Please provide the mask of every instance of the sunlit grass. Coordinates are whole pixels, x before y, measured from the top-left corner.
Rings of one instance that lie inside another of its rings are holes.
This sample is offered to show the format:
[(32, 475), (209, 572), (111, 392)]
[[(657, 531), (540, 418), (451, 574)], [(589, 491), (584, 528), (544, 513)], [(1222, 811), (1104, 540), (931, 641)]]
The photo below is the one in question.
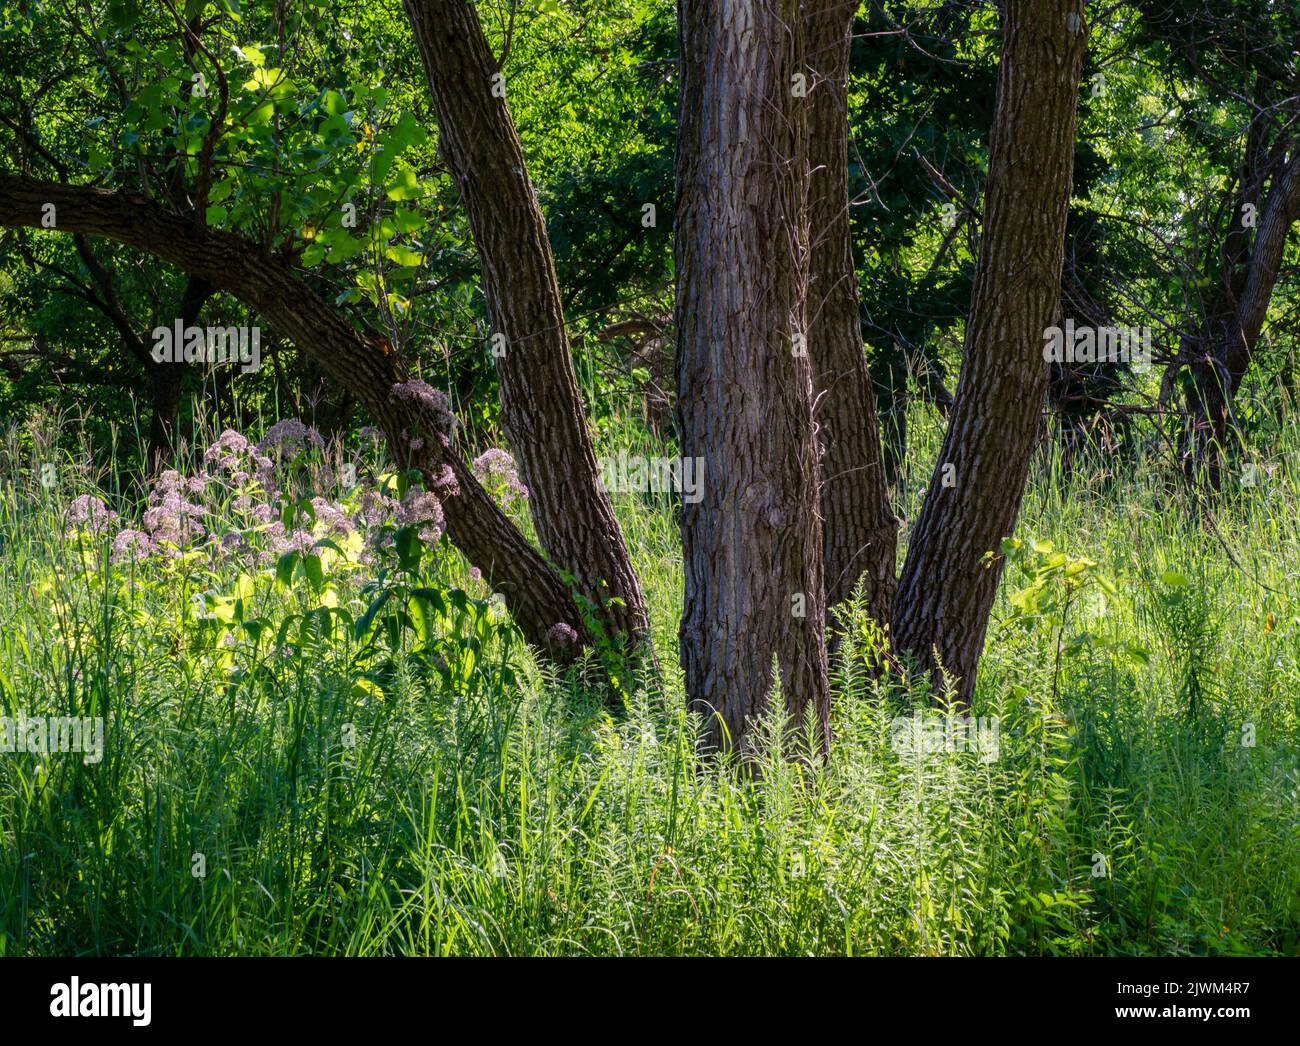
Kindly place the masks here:
[[(0, 754), (0, 952), (14, 953), (391, 954), (903, 954), (1300, 952), (1300, 615), (1294, 578), (1300, 567), (1300, 486), (1293, 434), (1278, 435), (1265, 483), (1230, 488), (1208, 528), (1189, 510), (1168, 468), (1096, 458), (1068, 477), (1040, 462), (1016, 532), (1096, 562), (1116, 590), (1082, 589), (1059, 627), (1018, 614), (1009, 597), (1025, 582), (1008, 574), (995, 611), (973, 713), (1000, 718), (999, 756), (898, 754), (891, 743), (894, 718), (929, 702), (921, 682), (873, 682), (865, 669), (875, 635), (859, 613), (848, 612), (835, 672), (834, 749), (827, 764), (785, 760), (771, 744), (759, 782), (698, 760), (674, 662), (682, 583), (670, 496), (616, 497), (617, 508), (642, 575), (667, 684), (612, 720), (578, 668), (559, 678), (495, 632), (466, 672), (444, 682), (399, 657), (380, 677), (350, 630), (296, 636), (285, 655), (239, 651), (231, 662), (194, 643), (193, 595), (235, 591), (236, 574), (144, 564), (107, 568), (103, 540), (63, 538), (65, 505), (99, 480), (129, 515), (130, 479), (75, 467), (112, 456), (61, 456), (59, 487), (43, 491), (31, 466), (57, 452), (12, 433), (0, 472), (0, 699), (6, 713), (103, 715), (110, 721), (103, 761), (87, 766), (77, 755)], [(249, 610), (276, 625), (311, 608), (318, 595), (277, 584), (271, 566), (250, 572)], [(328, 580), (342, 606), (364, 609), (367, 570), (339, 571)], [(426, 574), (429, 585), (475, 588), (459, 558), (444, 553)], [(936, 444), (920, 418), (910, 513)], [(613, 427), (601, 452), (664, 453)]]

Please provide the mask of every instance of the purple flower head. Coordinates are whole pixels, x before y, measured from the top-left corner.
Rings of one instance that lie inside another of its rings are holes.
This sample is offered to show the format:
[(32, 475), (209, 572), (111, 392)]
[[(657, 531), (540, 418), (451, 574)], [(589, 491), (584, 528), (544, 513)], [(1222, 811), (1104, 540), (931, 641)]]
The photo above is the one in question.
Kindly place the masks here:
[(73, 526), (85, 526), (97, 533), (102, 532), (118, 517), (116, 513), (109, 509), (102, 500), (95, 496), (86, 494), (78, 497), (71, 503), (66, 514), (66, 521)]
[[(263, 454), (276, 449), (291, 453), (309, 445), (319, 449), (324, 449), (324, 439), (316, 429), (295, 418), (289, 418), (277, 422), (268, 429), (262, 440), (257, 446), (257, 450)], [(258, 461), (259, 467), (263, 463)]]
[(112, 544), (111, 561), (117, 563), (126, 560), (138, 561), (147, 558), (154, 549), (153, 543), (148, 535), (142, 531), (133, 529), (123, 529), (115, 537)]
[(545, 637), (547, 646), (553, 650), (564, 650), (576, 644), (578, 637), (577, 632), (568, 624), (560, 622), (553, 625), (548, 629)]
[(355, 528), (352, 522), (338, 505), (330, 502), (326, 499), (321, 497), (314, 497), (311, 501), (316, 518), (317, 525), (322, 527), (332, 536), (345, 536), (352, 532)]
[(296, 529), (288, 533), (282, 523), (276, 522), (267, 531), (270, 537), (272, 550), (277, 555), (281, 555), (287, 552), (295, 551), (307, 556), (313, 551), (316, 539), (310, 531)]
[(430, 542), (437, 541), (445, 528), (445, 520), (441, 503), (434, 492), (412, 489), (403, 498), (398, 515), (398, 522), (407, 526), (420, 526), (419, 534), (422, 539)]
[(249, 449), (250, 443), (245, 437), (231, 429), (225, 429), (205, 452), (204, 459), (208, 466), (216, 465), (226, 471), (235, 472), (239, 469), (242, 457)]
[(149, 498), (151, 502), (160, 501), (169, 495), (201, 495), (206, 489), (207, 477), (201, 476), (187, 477), (175, 470), (166, 470), (157, 477), (152, 486)]
[(489, 489), (499, 491), (502, 501), (507, 505), (517, 499), (527, 499), (529, 495), (528, 489), (520, 481), (513, 459), (509, 453), (499, 448), (494, 448), (486, 451), (473, 461), (472, 466), (476, 477)]
[(202, 479), (187, 478), (174, 471), (163, 472), (148, 495), (148, 506), (143, 517), (143, 524), (155, 544), (166, 543), (179, 548), (201, 539), (207, 532), (197, 519), (207, 514), (207, 509), (186, 499), (187, 494), (201, 492), (206, 484)]
[(358, 518), (361, 525), (368, 527), (378, 527), (389, 521), (398, 507), (397, 501), (375, 490), (365, 490), (362, 495)]
[(422, 380), (417, 379), (393, 385), (391, 389), (391, 396), (396, 399), (414, 402), (422, 405), (427, 408), (431, 414), (435, 431), (449, 436), (454, 433), (457, 423), (448, 398), (443, 392), (434, 389)]
[(454, 497), (460, 494), (459, 484), (450, 465), (445, 465), (432, 477), (432, 488), (438, 492), (441, 497)]

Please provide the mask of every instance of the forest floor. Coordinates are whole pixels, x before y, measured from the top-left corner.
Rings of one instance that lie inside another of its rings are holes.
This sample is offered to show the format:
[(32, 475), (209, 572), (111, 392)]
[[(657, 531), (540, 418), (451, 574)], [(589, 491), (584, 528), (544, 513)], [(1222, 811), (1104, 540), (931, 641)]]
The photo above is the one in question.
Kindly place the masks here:
[[(859, 610), (844, 608), (834, 666), (833, 748), (826, 762), (785, 758), (770, 744), (758, 781), (698, 759), (674, 661), (681, 593), (679, 544), (671, 494), (619, 495), (615, 501), (649, 598), (664, 683), (649, 690), (627, 680), (627, 713), (608, 714), (599, 665), (544, 669), (529, 656), (483, 582), (445, 542), (414, 541), (364, 477), (381, 473), (371, 448), (323, 453), (283, 432), (266, 471), (232, 439), (145, 504), (113, 469), (111, 449), (56, 449), (49, 433), (14, 429), (0, 453), (0, 717), (0, 873), (0, 954), (1300, 954), (1300, 440), (1283, 429), (1234, 478), (1209, 517), (1194, 513), (1169, 463), (1099, 454), (1066, 478), (1046, 453), (1035, 467), (991, 624), (971, 723), (937, 717), (923, 681), (872, 678), (881, 635)], [(914, 519), (935, 442), (921, 428), (901, 506)], [(61, 716), (81, 729), (80, 752), (40, 752), (42, 732)], [(504, 480), (497, 491), (523, 527), (528, 511)], [(358, 484), (342, 466), (361, 460)]]

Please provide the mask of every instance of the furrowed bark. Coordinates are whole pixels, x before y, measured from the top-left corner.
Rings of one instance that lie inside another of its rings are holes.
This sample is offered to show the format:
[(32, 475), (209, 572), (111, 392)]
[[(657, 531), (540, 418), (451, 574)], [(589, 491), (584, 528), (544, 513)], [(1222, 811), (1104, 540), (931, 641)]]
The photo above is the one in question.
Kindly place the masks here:
[(640, 585), (600, 475), (581, 401), (549, 239), (506, 100), (505, 80), (485, 38), (474, 5), (466, 0), (404, 0), (425, 70), (438, 120), (441, 152), (463, 201), (477, 247), (493, 336), (504, 335), (504, 355), (494, 355), (500, 384), (503, 426), (530, 494), (529, 503), (540, 543), (554, 561), (575, 577), (583, 594), (603, 609), (600, 615), (613, 633), (648, 640), (648, 619)]
[(1000, 541), (1012, 532), (1021, 502), (1049, 375), (1043, 352), (1045, 329), (1052, 324), (1060, 293), (1066, 222), (1072, 185), (1077, 95), (1087, 34), (1082, 0), (1005, 0), (1002, 6), (1002, 49), (981, 242), (959, 383), (937, 466), (912, 535), (896, 599), (893, 633), (895, 648), (912, 654), (939, 686), (941, 668), (957, 679), (957, 703), (969, 706), (989, 617), (1001, 572)]
[[(408, 378), (404, 363), (372, 330), (355, 328), (296, 277), (288, 264), (236, 235), (204, 227), (168, 211), (142, 194), (111, 192), (0, 174), (0, 227), (41, 228), (45, 205), (55, 206), (55, 231), (114, 240), (146, 251), (240, 299), (316, 360), (362, 403), (385, 432), (396, 460), (406, 467), (420, 468), (443, 502), (449, 538), (503, 596), (528, 640), (556, 656), (567, 656), (568, 650), (551, 648), (546, 632), (557, 623), (569, 624), (583, 642), (586, 636), (581, 617), (565, 583), (501, 512), (439, 430), (439, 421), (425, 405), (391, 396), (391, 389)], [(455, 493), (437, 484), (445, 469), (451, 469)], [(425, 439), (420, 452), (411, 451), (408, 440), (417, 434)]]
[(811, 234), (808, 349), (813, 369), (818, 435), (823, 449), (820, 503), (823, 521), (824, 571), (827, 608), (847, 599), (862, 579), (867, 612), (882, 625), (889, 624), (896, 582), (897, 521), (890, 505), (882, 457), (880, 426), (861, 333), (857, 279), (850, 234), (848, 182), (848, 79), (852, 28), (858, 0), (810, 0), (805, 4), (809, 76), (809, 209)]
[(676, 219), (678, 425), (683, 455), (704, 462), (703, 499), (683, 506), (685, 597), (680, 644), (689, 707), (705, 716), (704, 748), (735, 747), (742, 756), (754, 751), (753, 720), (768, 709), (776, 657), (787, 720), (797, 724), (811, 710), (823, 749), (830, 738), (821, 541), (818, 520), (819, 471), (813, 430), (811, 366), (795, 337), (806, 331), (807, 185), (806, 99), (793, 96), (794, 77), (805, 70), (798, 0), (678, 0), (681, 70)]

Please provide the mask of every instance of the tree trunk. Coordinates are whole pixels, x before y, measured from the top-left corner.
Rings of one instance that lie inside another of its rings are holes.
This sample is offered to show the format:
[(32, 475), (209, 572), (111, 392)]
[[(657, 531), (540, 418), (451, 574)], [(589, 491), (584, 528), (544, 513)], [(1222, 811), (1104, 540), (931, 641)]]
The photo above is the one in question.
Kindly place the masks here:
[[(395, 459), (404, 467), (419, 467), (442, 500), (450, 539), (503, 596), (527, 639), (558, 658), (570, 655), (572, 647), (550, 631), (555, 624), (568, 625), (581, 643), (589, 639), (568, 587), (502, 513), (449, 443), (440, 420), (429, 405), (392, 395), (393, 387), (408, 378), (403, 362), (373, 330), (355, 328), (293, 274), (291, 267), (238, 236), (206, 227), (167, 211), (142, 194), (112, 192), (0, 174), (0, 227), (40, 228), (44, 205), (54, 204), (58, 232), (102, 237), (140, 248), (239, 298), (315, 359), (361, 402), (385, 432)], [(409, 438), (418, 434), (425, 439), (420, 451), (412, 451)], [(449, 469), (452, 484), (441, 483)]]
[(806, 330), (807, 185), (806, 99), (794, 95), (795, 76), (805, 71), (798, 0), (679, 0), (680, 100), (676, 218), (678, 427), (683, 455), (703, 462), (703, 499), (683, 506), (685, 597), (680, 643), (688, 702), (705, 720), (704, 748), (754, 752), (754, 719), (768, 709), (775, 657), (787, 721), (798, 725), (811, 710), (824, 748), (829, 737), (818, 466), (812, 419), (811, 370), (801, 337)]
[(861, 333), (857, 279), (850, 234), (848, 180), (848, 81), (852, 26), (859, 0), (810, 0), (805, 4), (809, 75), (809, 216), (811, 233), (808, 348), (813, 370), (818, 434), (824, 452), (821, 460), (824, 576), (828, 608), (849, 598), (861, 577), (868, 611), (879, 624), (889, 623), (896, 584), (897, 523), (890, 505), (882, 459), (880, 426)]
[[(1281, 267), (1290, 230), (1300, 217), (1300, 153), (1278, 170), (1261, 213), (1253, 245), (1248, 252), (1243, 243), (1239, 253), (1248, 258), (1242, 275), (1226, 274), (1220, 308), (1212, 310), (1195, 344), (1191, 368), (1192, 384), (1187, 403), (1189, 434), (1184, 449), (1186, 465), (1193, 478), (1201, 472), (1211, 490), (1220, 490), (1222, 479), (1222, 456), (1233, 426), (1233, 401), (1253, 358)], [(1244, 239), (1239, 209), (1230, 236)]]
[(549, 239), (505, 97), (505, 82), (485, 38), (473, 4), (465, 0), (405, 0), (438, 117), (441, 152), (462, 198), (478, 250), (493, 336), (504, 338), (494, 356), (499, 378), (504, 430), (530, 494), (530, 506), (540, 542), (552, 559), (576, 578), (583, 595), (604, 608), (601, 616), (613, 632), (643, 640), (648, 638), (648, 620), (639, 582), (599, 473), (577, 383)]
[[(180, 361), (157, 363), (149, 353), (146, 344), (145, 363), (151, 386), (151, 413), (148, 450), (148, 472), (154, 474), (166, 467), (173, 454), (185, 375), (191, 370), (191, 366)], [(197, 325), (203, 307), (215, 291), (215, 287), (203, 278), (189, 276), (186, 281), (179, 305), (179, 317), (185, 329)]]
[(1218, 252), (1215, 292), (1206, 303), (1199, 331), (1184, 336), (1177, 356), (1168, 369), (1162, 387), (1171, 389), (1180, 367), (1187, 366), (1190, 378), (1180, 450), (1187, 480), (1194, 486), (1203, 478), (1209, 490), (1220, 489), (1222, 452), (1231, 424), (1232, 382), (1227, 371), (1226, 351), (1250, 268), (1251, 251), (1250, 232), (1245, 220), (1245, 207), (1258, 205), (1270, 174), (1270, 156), (1281, 156), (1271, 140), (1272, 126), (1269, 83), (1262, 77), (1256, 81), (1254, 100), (1255, 112), (1248, 129), (1243, 155), (1228, 202), (1230, 222)]
[(942, 670), (957, 679), (957, 702), (969, 706), (988, 622), (1002, 568), (1000, 541), (1012, 532), (1022, 498), (1047, 383), (1044, 336), (1059, 302), (1066, 222), (1071, 191), (1079, 78), (1087, 34), (1081, 0), (1005, 0), (1002, 6), (1002, 50), (983, 227), (961, 369), (954, 405), (934, 476), (912, 534), (896, 600), (893, 634), (896, 648), (915, 657), (939, 687)]

